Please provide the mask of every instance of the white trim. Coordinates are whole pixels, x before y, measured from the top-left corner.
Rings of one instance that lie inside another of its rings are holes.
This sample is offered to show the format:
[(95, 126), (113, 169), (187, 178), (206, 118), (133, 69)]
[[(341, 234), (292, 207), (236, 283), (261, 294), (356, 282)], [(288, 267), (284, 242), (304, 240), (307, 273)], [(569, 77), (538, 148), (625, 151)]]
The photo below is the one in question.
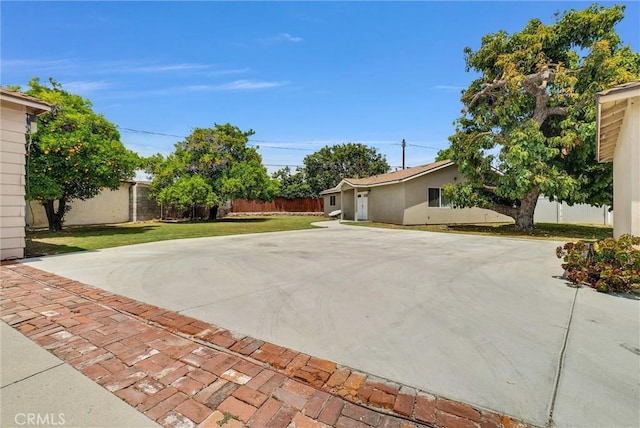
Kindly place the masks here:
[(17, 96), (12, 96), (8, 94), (4, 93), (0, 93), (0, 100), (16, 104), (21, 105), (34, 109), (38, 111), (37, 114), (40, 114), (51, 111), (51, 106), (43, 103), (42, 104), (35, 101), (31, 101)]

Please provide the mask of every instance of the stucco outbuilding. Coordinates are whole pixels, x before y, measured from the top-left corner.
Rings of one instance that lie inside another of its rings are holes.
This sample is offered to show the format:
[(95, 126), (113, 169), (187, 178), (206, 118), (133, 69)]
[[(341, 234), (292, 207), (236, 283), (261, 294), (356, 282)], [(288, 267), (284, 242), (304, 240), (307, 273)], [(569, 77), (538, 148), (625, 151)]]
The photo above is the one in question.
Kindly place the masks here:
[(597, 94), (596, 100), (597, 108), (597, 161), (602, 162), (613, 162), (613, 180), (614, 238), (627, 234), (640, 236), (640, 80), (613, 87)]
[(474, 208), (453, 209), (446, 199), (442, 189), (443, 185), (465, 181), (456, 164), (449, 160), (445, 160), (365, 178), (345, 178), (334, 188), (323, 191), (321, 195), (324, 199), (324, 210), (326, 215), (337, 210), (341, 210), (341, 220), (368, 221), (404, 225), (444, 224), (464, 224), (513, 222), (513, 219), (488, 209)]

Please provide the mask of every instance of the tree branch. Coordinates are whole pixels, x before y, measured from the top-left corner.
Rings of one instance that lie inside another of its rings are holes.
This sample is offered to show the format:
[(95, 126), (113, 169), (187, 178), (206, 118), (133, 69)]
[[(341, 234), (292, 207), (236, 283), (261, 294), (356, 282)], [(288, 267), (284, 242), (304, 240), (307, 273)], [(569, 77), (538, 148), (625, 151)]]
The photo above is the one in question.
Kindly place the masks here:
[[(540, 126), (549, 116), (556, 115), (566, 115), (568, 110), (564, 107), (548, 107), (549, 95), (547, 91), (549, 83), (555, 82), (556, 74), (556, 64), (550, 64), (545, 66), (539, 71), (525, 76), (521, 84), (522, 89), (532, 95), (536, 98), (536, 105), (533, 116), (533, 118)], [(483, 88), (473, 96), (469, 104), (470, 109), (479, 99), (497, 96), (492, 92), (503, 87), (508, 83), (504, 75), (499, 79), (495, 80), (491, 83), (485, 84)]]
[(491, 91), (501, 88), (505, 86), (507, 82), (504, 78), (504, 74), (501, 79), (495, 80), (491, 83), (484, 86), (484, 88), (474, 95), (469, 104), (470, 109), (479, 99), (484, 98), (489, 96)]
[(502, 204), (494, 203), (488, 208), (499, 213), (515, 219), (517, 212), (517, 208), (515, 208), (511, 206), (504, 205)]

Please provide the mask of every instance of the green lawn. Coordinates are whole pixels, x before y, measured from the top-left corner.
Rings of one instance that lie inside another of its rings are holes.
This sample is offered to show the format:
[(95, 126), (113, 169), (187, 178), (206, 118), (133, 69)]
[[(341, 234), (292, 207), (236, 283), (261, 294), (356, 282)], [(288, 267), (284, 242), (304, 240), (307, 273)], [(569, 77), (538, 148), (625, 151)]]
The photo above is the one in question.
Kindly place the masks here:
[(370, 222), (352, 222), (353, 225), (385, 228), (439, 232), (485, 235), (512, 237), (517, 237), (566, 241), (574, 241), (584, 239), (601, 239), (612, 237), (612, 228), (603, 226), (591, 225), (558, 224), (550, 223), (536, 223), (534, 229), (530, 231), (526, 231), (518, 229), (512, 224), (455, 225), (438, 225), (404, 226)]
[(91, 250), (157, 241), (190, 238), (293, 230), (308, 229), (312, 228), (311, 223), (324, 220), (321, 216), (270, 216), (268, 217), (237, 217), (224, 219), (213, 222), (205, 221), (183, 222), (176, 223), (160, 222), (127, 223), (114, 225), (79, 227), (69, 227), (61, 232), (35, 231), (27, 233), (27, 256), (58, 254), (86, 250)]

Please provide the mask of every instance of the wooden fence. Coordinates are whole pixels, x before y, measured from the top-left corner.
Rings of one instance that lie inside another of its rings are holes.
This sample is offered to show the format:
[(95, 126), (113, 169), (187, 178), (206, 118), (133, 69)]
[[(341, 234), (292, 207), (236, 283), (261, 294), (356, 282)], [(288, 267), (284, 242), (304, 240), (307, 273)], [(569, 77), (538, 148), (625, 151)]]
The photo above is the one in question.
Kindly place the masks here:
[(255, 201), (240, 199), (234, 200), (232, 204), (232, 208), (231, 212), (318, 212), (323, 212), (323, 198), (305, 198), (289, 199), (278, 197), (270, 202)]

